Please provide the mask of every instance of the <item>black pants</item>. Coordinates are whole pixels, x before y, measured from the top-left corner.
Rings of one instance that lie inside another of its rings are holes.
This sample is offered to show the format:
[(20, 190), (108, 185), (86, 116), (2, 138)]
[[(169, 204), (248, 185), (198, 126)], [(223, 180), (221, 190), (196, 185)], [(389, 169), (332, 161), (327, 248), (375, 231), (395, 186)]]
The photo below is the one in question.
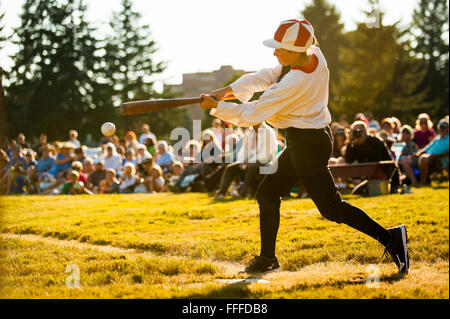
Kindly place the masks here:
[(259, 205), (260, 213), (261, 255), (272, 259), (275, 255), (275, 243), (280, 220), (280, 207), (281, 201), (280, 196), (284, 195), (294, 184), (301, 183), (317, 207), (322, 216), (331, 221), (346, 224), (376, 239), (385, 246), (390, 242), (390, 232), (374, 221), (362, 210), (342, 200), (327, 165), (332, 149), (332, 139), (330, 129), (327, 127), (323, 129), (305, 129), (287, 128), (287, 147), (278, 159), (278, 167), (276, 172), (265, 176), (258, 189), (256, 196)]

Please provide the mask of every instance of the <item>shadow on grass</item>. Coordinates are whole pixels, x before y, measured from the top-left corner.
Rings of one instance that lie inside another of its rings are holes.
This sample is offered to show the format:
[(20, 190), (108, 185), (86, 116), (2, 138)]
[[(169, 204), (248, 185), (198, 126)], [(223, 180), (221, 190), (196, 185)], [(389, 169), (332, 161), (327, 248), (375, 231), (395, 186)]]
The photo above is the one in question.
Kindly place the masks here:
[[(215, 288), (211, 291), (202, 294), (196, 292), (185, 297), (185, 298), (200, 299), (206, 298), (217, 299), (223, 299), (264, 298), (271, 298), (266, 296), (266, 292), (254, 292), (249, 289), (249, 285), (258, 281), (261, 280), (261, 276), (254, 276), (244, 279), (236, 279), (236, 281), (220, 287)], [(349, 286), (366, 285), (366, 278), (359, 278), (354, 278), (356, 279), (342, 280), (318, 284), (298, 284), (291, 288), (282, 291), (288, 295), (295, 291), (305, 291), (311, 289), (318, 289), (327, 287), (341, 289)], [(381, 276), (379, 280), (381, 282), (393, 283), (404, 278), (406, 274), (395, 273), (395, 274)]]

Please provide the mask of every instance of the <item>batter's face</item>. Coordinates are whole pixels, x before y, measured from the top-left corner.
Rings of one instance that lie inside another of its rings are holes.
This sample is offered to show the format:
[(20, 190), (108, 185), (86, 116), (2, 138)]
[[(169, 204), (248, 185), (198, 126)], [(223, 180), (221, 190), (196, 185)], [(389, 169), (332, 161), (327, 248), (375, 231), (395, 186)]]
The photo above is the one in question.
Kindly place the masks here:
[(279, 62), (282, 66), (286, 66), (294, 64), (299, 58), (299, 53), (283, 49), (275, 49), (274, 52), (274, 56), (276, 56)]

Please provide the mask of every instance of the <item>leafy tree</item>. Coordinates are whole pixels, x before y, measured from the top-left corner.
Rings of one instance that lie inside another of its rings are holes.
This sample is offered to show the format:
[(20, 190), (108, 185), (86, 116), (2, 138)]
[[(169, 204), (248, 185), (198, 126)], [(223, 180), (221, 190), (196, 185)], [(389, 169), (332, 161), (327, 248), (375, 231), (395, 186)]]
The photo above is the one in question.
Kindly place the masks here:
[(330, 91), (329, 106), (331, 111), (334, 111), (337, 100), (336, 91), (339, 81), (339, 77), (341, 48), (346, 45), (346, 39), (343, 32), (344, 25), (341, 21), (341, 15), (334, 5), (330, 4), (327, 0), (312, 0), (311, 4), (306, 5), (304, 9), (300, 12), (301, 17), (310, 21), (314, 28), (314, 32), (322, 52), (327, 60), (328, 67), (330, 71)]
[(21, 131), (30, 135), (36, 135), (42, 132), (46, 132), (50, 139), (67, 139), (67, 129), (77, 129), (83, 138), (93, 127), (100, 124), (99, 119), (94, 117), (96, 106), (94, 102), (98, 99), (94, 90), (98, 88), (96, 78), (102, 63), (96, 45), (96, 40), (92, 35), (94, 30), (85, 20), (86, 7), (82, 0), (71, 0), (65, 3), (57, 1), (33, 0), (26, 0), (23, 6), (23, 12), (20, 17), (21, 25), (14, 30), (13, 42), (19, 47), (18, 52), (12, 57), (14, 65), (8, 77), (11, 84), (7, 89), (7, 96), (10, 106), (8, 114), (8, 120), (10, 124), (9, 134), (14, 135)]
[[(109, 84), (114, 88), (113, 95), (114, 105), (117, 106), (126, 101), (133, 100), (174, 97), (170, 92), (159, 93), (154, 90), (152, 76), (163, 72), (166, 67), (166, 62), (155, 62), (152, 56), (157, 50), (155, 41), (151, 39), (150, 26), (140, 23), (141, 14), (133, 10), (132, 0), (121, 0), (122, 7), (120, 12), (115, 12), (110, 23), (112, 34), (107, 38), (106, 53), (107, 72), (105, 76)], [(188, 124), (188, 119), (185, 107), (160, 111), (149, 114), (123, 117), (118, 117), (117, 121), (123, 130), (133, 129), (138, 131), (141, 123), (149, 123), (152, 130), (159, 135), (168, 136), (172, 128), (179, 126), (184, 126)]]
[(390, 25), (383, 25), (383, 12), (379, 11), (375, 1), (370, 1), (371, 10), (365, 12), (368, 20), (376, 16), (377, 20), (375, 24), (359, 23), (356, 30), (345, 35), (349, 45), (342, 49), (342, 67), (340, 71), (340, 79), (338, 91), (338, 101), (336, 111), (348, 115), (351, 119), (357, 112), (371, 111), (378, 118), (395, 115), (401, 118), (407, 117), (418, 108), (417, 97), (414, 92), (421, 77), (418, 67), (418, 61), (409, 55), (409, 40), (405, 37), (406, 31), (398, 29), (397, 23)]
[[(424, 92), (423, 105), (422, 111), (427, 111), (436, 120), (448, 113), (449, 105), (449, 52), (448, 33), (449, 29), (448, 0), (420, 0), (418, 6), (413, 13), (413, 23), (411, 33), (414, 38), (414, 42), (413, 51), (416, 57), (422, 60), (422, 69), (426, 73), (416, 91)], [(447, 37), (443, 36), (447, 33)]]

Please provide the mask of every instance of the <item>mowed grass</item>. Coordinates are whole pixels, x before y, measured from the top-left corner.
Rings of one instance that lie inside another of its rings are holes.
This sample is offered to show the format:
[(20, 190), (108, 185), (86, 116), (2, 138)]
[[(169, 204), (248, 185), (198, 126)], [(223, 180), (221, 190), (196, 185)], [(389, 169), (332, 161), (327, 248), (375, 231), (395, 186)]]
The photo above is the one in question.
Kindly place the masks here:
[[(410, 273), (405, 276), (397, 275), (396, 266), (389, 260), (380, 260), (384, 248), (374, 240), (342, 224), (332, 223), (321, 216), (310, 199), (283, 200), (276, 252), (284, 271), (263, 276), (270, 283), (228, 284), (221, 279), (248, 277), (235, 274), (236, 264), (246, 264), (259, 249), (259, 215), (257, 202), (253, 200), (226, 200), (218, 203), (208, 194), (156, 194), (78, 196), (17, 196), (0, 197), (1, 213), (0, 232), (6, 234), (33, 234), (48, 239), (42, 241), (16, 237), (4, 237), (2, 241), (1, 272), (1, 296), (5, 298), (241, 298), (449, 298), (449, 223), (448, 184), (443, 187), (415, 189), (412, 195), (392, 195), (366, 198), (346, 195), (345, 199), (365, 210), (370, 216), (387, 228), (404, 223), (408, 230), (411, 264)], [(67, 264), (76, 264), (80, 270), (80, 289), (66, 288)], [(379, 288), (370, 288), (365, 284), (372, 264), (378, 265)], [(101, 245), (120, 248), (125, 251), (108, 251), (95, 249)], [(83, 244), (64, 246), (60, 244), (68, 241)]]

